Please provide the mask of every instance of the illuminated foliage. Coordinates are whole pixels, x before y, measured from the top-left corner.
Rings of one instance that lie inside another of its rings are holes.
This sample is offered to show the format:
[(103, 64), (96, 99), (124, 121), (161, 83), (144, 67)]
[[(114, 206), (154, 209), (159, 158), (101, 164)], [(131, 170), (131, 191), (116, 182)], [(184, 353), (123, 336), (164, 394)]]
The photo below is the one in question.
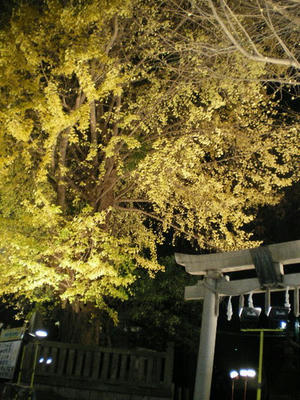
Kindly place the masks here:
[[(156, 257), (156, 246), (170, 230), (176, 235), (183, 235), (203, 248), (229, 250), (255, 245), (242, 228), (254, 218), (257, 207), (278, 202), (278, 190), (296, 181), (297, 125), (288, 126), (276, 118), (275, 108), (257, 79), (265, 73), (264, 65), (250, 61), (246, 66), (239, 54), (234, 54), (213, 67), (218, 69), (220, 78), (210, 75), (206, 59), (173, 46), (179, 33), (192, 43), (208, 34), (200, 25), (179, 26), (168, 5), (154, 1), (122, 0), (59, 1), (48, 0), (38, 6), (33, 6), (26, 2), (14, 12), (10, 20), (0, 32), (0, 217), (0, 293), (26, 297), (31, 301), (43, 301), (53, 297), (72, 304), (79, 310), (79, 303), (93, 304), (114, 316), (107, 303), (109, 298), (126, 299), (128, 287), (135, 281), (137, 268), (143, 268), (152, 274), (161, 269)], [(243, 86), (229, 78), (233, 69), (249, 79)]]

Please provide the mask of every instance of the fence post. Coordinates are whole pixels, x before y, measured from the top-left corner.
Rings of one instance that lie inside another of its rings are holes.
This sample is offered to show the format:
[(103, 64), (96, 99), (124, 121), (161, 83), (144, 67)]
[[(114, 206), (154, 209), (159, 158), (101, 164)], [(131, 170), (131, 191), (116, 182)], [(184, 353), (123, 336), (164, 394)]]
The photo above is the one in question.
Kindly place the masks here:
[(174, 343), (172, 342), (168, 342), (167, 344), (166, 357), (165, 366), (164, 383), (168, 384), (172, 382), (173, 377), (173, 373), (174, 355)]

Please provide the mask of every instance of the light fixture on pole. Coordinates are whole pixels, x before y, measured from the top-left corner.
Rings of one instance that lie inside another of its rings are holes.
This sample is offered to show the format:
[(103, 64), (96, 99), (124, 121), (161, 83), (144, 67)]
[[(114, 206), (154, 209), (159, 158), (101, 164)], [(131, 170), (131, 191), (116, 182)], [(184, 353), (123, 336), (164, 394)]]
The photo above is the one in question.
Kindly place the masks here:
[[(38, 311), (34, 311), (32, 315), (28, 324), (26, 332), (28, 336), (25, 336), (27, 345), (29, 341), (29, 336), (37, 339), (41, 339), (47, 337), (48, 333), (43, 324), (41, 315)], [(34, 340), (33, 342), (34, 346), (34, 353), (33, 362), (30, 380), (30, 389), (32, 389), (34, 380), (35, 373), (37, 362), (39, 347), (39, 342)], [(26, 351), (25, 339), (24, 339), (21, 359), (19, 369), (17, 381), (17, 385), (20, 385), (22, 378), (22, 374), (25, 355)]]
[(35, 337), (42, 338), (47, 337), (48, 335), (48, 333), (43, 324), (41, 315), (40, 314), (38, 311), (35, 311), (32, 315), (32, 316), (29, 322), (28, 329), (28, 334)]
[(243, 400), (246, 400), (247, 390), (248, 378), (253, 378), (257, 375), (256, 374), (255, 370), (251, 369), (242, 369), (239, 371), (239, 375), (243, 378), (244, 378), (244, 391)]
[(234, 400), (234, 392), (235, 384), (235, 380), (239, 379), (239, 375), (238, 371), (235, 370), (231, 370), (229, 374), (232, 381), (232, 385), (231, 400)]

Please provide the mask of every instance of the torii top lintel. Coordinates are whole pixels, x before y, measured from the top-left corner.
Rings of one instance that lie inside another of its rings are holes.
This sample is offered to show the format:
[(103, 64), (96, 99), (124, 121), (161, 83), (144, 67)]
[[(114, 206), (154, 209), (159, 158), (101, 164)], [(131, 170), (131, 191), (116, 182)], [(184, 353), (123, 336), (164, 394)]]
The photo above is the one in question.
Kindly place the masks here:
[[(183, 265), (188, 273), (194, 275), (205, 275), (208, 271), (215, 270), (222, 272), (228, 272), (245, 270), (254, 268), (253, 253), (253, 249), (246, 249), (246, 250), (200, 255), (192, 255), (179, 253), (175, 253), (176, 264)], [(285, 242), (277, 244), (272, 244), (267, 246), (263, 246), (270, 254), (274, 263), (280, 263), (284, 265), (300, 263), (300, 240)]]

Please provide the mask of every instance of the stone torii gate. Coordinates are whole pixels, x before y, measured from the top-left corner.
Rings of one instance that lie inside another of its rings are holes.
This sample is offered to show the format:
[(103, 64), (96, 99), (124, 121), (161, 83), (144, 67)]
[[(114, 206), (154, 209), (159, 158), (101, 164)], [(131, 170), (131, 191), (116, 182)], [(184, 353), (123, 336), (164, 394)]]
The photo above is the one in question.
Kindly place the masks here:
[[(294, 289), (294, 315), (299, 316), (299, 299), (300, 273), (294, 274), (284, 274), (284, 265), (300, 263), (300, 240), (232, 252), (199, 255), (192, 255), (175, 253), (176, 264), (183, 265), (189, 274), (204, 276), (196, 285), (185, 287), (185, 300), (195, 300), (204, 299), (201, 327), (201, 332), (194, 393), (194, 400), (209, 400), (210, 394), (215, 345), (219, 300), (219, 296), (236, 296), (254, 292), (266, 292), (266, 310), (270, 305), (270, 292), (279, 290)], [(253, 269), (256, 268), (257, 278), (246, 279), (231, 281), (222, 273)]]

